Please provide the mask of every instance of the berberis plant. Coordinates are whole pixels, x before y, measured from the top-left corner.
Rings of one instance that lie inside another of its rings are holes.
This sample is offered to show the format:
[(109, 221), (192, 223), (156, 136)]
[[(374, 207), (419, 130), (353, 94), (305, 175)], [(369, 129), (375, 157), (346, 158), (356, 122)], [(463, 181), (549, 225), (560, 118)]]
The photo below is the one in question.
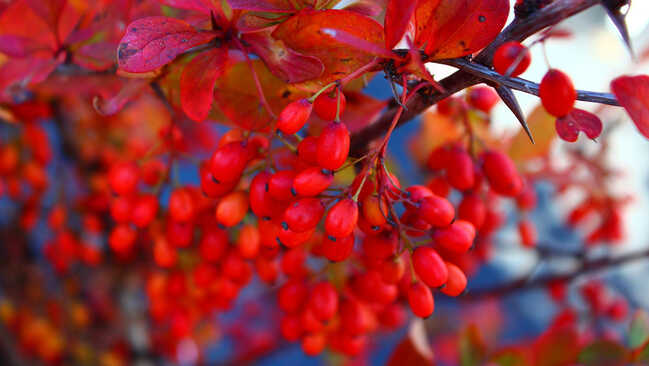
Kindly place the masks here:
[[(568, 73), (549, 66), (549, 60), (533, 60), (530, 50), (572, 35), (554, 25), (596, 6), (606, 10), (636, 62), (647, 60), (649, 53), (634, 55), (625, 22), (628, 0), (296, 0), (0, 0), (0, 164), (1, 228), (0, 349), (4, 364), (107, 365), (164, 364), (238, 364), (256, 361), (297, 341), (306, 355), (327, 354), (334, 364), (373, 362), (386, 333), (410, 328), (390, 358), (390, 364), (535, 365), (617, 365), (649, 362), (649, 318), (641, 312), (631, 319), (628, 300), (617, 287), (594, 273), (649, 257), (647, 249), (616, 256), (605, 249), (623, 240), (624, 208), (629, 200), (608, 187), (620, 177), (607, 160), (610, 132), (619, 122), (602, 125), (603, 111), (626, 111), (640, 133), (649, 139), (649, 76), (621, 76), (610, 82), (611, 93), (577, 90)], [(487, 301), (528, 289), (544, 289), (559, 310), (548, 327), (505, 347), (495, 328), (496, 319), (517, 305)], [(472, 287), (473, 275), (491, 260), (514, 250), (499, 245), (509, 223), (517, 227), (517, 241), (542, 264), (568, 260), (574, 265), (537, 275), (538, 266), (523, 276), (482, 287)], [(537, 228), (533, 213), (559, 205), (568, 192), (578, 192), (580, 200), (569, 209), (565, 224), (581, 238), (577, 247), (549, 245)], [(413, 139), (411, 158), (428, 180), (400, 175), (389, 145), (394, 131), (420, 115), (420, 133)], [(502, 100), (522, 131), (506, 138), (490, 129), (491, 109)], [(392, 97), (382, 101), (367, 94), (367, 83), (382, 76)], [(537, 95), (541, 104), (528, 116), (524, 115), (514, 91)], [(546, 76), (536, 82), (520, 78), (532, 63), (547, 65)], [(449, 77), (435, 78), (436, 63), (456, 68)], [(595, 112), (575, 108), (578, 100), (600, 105)], [(630, 331), (615, 334), (615, 322), (631, 322)], [(563, 155), (551, 154), (551, 144), (563, 144)], [(581, 133), (591, 140), (573, 144)]]

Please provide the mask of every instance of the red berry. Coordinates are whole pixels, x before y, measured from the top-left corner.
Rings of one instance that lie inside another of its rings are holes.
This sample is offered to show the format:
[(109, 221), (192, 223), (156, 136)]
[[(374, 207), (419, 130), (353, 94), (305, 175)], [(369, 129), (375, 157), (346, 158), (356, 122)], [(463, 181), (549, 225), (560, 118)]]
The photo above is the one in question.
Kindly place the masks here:
[(470, 106), (483, 112), (489, 113), (492, 109), (500, 100), (498, 94), (490, 87), (477, 87), (471, 88), (468, 92), (467, 99)]
[(486, 207), (484, 201), (476, 194), (466, 194), (458, 206), (458, 218), (472, 223), (475, 228), (479, 230), (485, 220), (486, 214)]
[(339, 115), (342, 117), (346, 104), (346, 99), (344, 93), (340, 92), (333, 92), (329, 93), (322, 93), (315, 99), (313, 109), (314, 107), (314, 111), (318, 117), (326, 121), (331, 121), (335, 120), (338, 106), (338, 96), (340, 96), (340, 111)]
[(109, 183), (112, 190), (119, 195), (127, 195), (135, 191), (139, 178), (138, 176), (139, 172), (136, 164), (132, 162), (125, 162), (121, 163), (118, 163), (111, 166), (108, 176)]
[(335, 262), (342, 261), (348, 258), (352, 254), (355, 240), (353, 235), (348, 235), (350, 236), (338, 238), (332, 237), (328, 237), (324, 238), (322, 243), (323, 249), (323, 255), (329, 260)]
[(459, 190), (465, 190), (474, 186), (474, 170), (473, 161), (470, 155), (464, 149), (456, 148), (446, 153), (446, 162), (445, 171), (447, 180), (450, 185)]
[(434, 311), (434, 300), (431, 292), (429, 288), (421, 282), (412, 283), (408, 289), (407, 295), (409, 304), (411, 309), (415, 315), (422, 318), (426, 318), (430, 316)]
[(295, 197), (295, 196), (292, 190), (293, 186), (293, 182), (296, 175), (296, 172), (293, 170), (281, 170), (283, 171), (278, 171), (272, 175), (268, 183), (268, 191), (273, 198), (280, 201), (287, 201)]
[(317, 153), (317, 157), (318, 165), (329, 170), (334, 171), (342, 166), (348, 157), (350, 148), (350, 135), (346, 125), (340, 122), (330, 122), (323, 130), (321, 134), (318, 138)]
[(301, 309), (307, 296), (307, 289), (305, 284), (300, 280), (290, 280), (280, 287), (277, 296), (280, 309), (288, 313), (295, 313)]
[(358, 206), (357, 202), (349, 198), (338, 201), (329, 211), (325, 220), (325, 231), (327, 234), (336, 238), (342, 238), (347, 237), (352, 234), (357, 225), (358, 217)]
[(441, 290), (441, 292), (449, 296), (458, 296), (463, 293), (466, 287), (467, 283), (467, 279), (465, 274), (459, 267), (452, 263), (446, 261), (446, 265), (448, 270), (448, 279), (445, 286)]
[(448, 276), (448, 272), (446, 264), (436, 251), (430, 247), (420, 246), (415, 249), (411, 258), (415, 272), (421, 281), (423, 281), (428, 287), (438, 287), (446, 283)]
[(306, 136), (298, 145), (298, 156), (300, 160), (307, 164), (313, 165), (317, 165), (317, 146), (318, 138), (313, 136)]
[(217, 182), (233, 182), (239, 180), (248, 162), (252, 156), (251, 151), (245, 141), (234, 141), (217, 148), (213, 154), (210, 161), (210, 167), (212, 175)]
[(128, 253), (133, 247), (135, 243), (137, 236), (137, 231), (129, 225), (125, 224), (122, 224), (115, 227), (111, 232), (109, 238), (109, 244), (112, 249), (116, 252), (122, 254)]
[(119, 196), (112, 199), (110, 206), (110, 213), (114, 221), (118, 223), (125, 223), (129, 221), (132, 209), (132, 198), (125, 196)]
[(317, 319), (324, 321), (331, 319), (336, 313), (338, 309), (338, 295), (333, 285), (328, 282), (320, 282), (314, 286), (311, 292), (308, 305), (311, 310)]
[(229, 227), (235, 226), (242, 221), (248, 211), (249, 206), (248, 195), (242, 191), (235, 191), (223, 197), (216, 207), (216, 218), (217, 222), (224, 226)]
[(508, 156), (501, 152), (492, 150), (482, 154), (483, 166), (483, 170), (492, 189), (499, 194), (511, 197), (517, 196), (523, 190), (523, 182), (513, 162)]
[(297, 341), (300, 337), (302, 333), (302, 326), (300, 317), (292, 314), (282, 316), (280, 323), (280, 330), (283, 337), (287, 340), (292, 342)]
[(468, 251), (472, 245), (475, 238), (475, 229), (471, 223), (461, 220), (457, 220), (449, 226), (435, 231), (433, 237), (433, 242), (442, 248), (451, 252), (458, 253), (462, 253)]
[(146, 227), (155, 219), (158, 209), (158, 199), (155, 195), (151, 194), (143, 194), (135, 200), (132, 210), (130, 213), (131, 218), (131, 222), (138, 227), (142, 228)]
[(320, 333), (310, 334), (304, 336), (302, 340), (302, 344), (301, 344), (303, 352), (307, 355), (312, 356), (316, 356), (322, 352), (326, 345), (326, 338), (324, 334)]
[(215, 227), (204, 231), (198, 247), (201, 258), (205, 261), (212, 263), (218, 262), (224, 255), (229, 245), (229, 241), (227, 233), (223, 230)]
[(237, 246), (239, 253), (243, 258), (250, 259), (257, 257), (260, 249), (260, 242), (261, 242), (259, 230), (256, 225), (244, 225), (239, 232), (239, 235), (237, 241)]
[(290, 229), (296, 232), (303, 232), (314, 229), (324, 214), (324, 207), (319, 199), (313, 198), (304, 198), (290, 205), (284, 212), (284, 221)]
[(182, 188), (174, 190), (171, 194), (169, 201), (169, 212), (170, 216), (174, 221), (183, 222), (193, 221), (196, 211), (193, 194), (188, 189)]
[(436, 196), (431, 196), (423, 198), (419, 205), (418, 212), (421, 218), (435, 227), (444, 227), (449, 225), (453, 221), (455, 214), (454, 208), (448, 200), (444, 198)]
[(539, 89), (539, 94), (543, 106), (549, 114), (558, 117), (563, 117), (572, 111), (577, 97), (577, 93), (570, 77), (561, 71), (556, 69), (551, 69), (546, 74), (542, 80)]
[(515, 41), (511, 41), (503, 44), (499, 47), (494, 55), (493, 62), (494, 67), (497, 72), (505, 76), (516, 60), (520, 60), (514, 68), (510, 75), (511, 76), (515, 77), (526, 71), (531, 62), (531, 55), (527, 47)]
[(277, 129), (283, 133), (289, 135), (297, 133), (305, 124), (311, 113), (313, 106), (307, 99), (301, 99), (288, 104), (284, 109), (283, 109), (278, 118), (277, 125)]
[(306, 197), (315, 196), (321, 193), (331, 185), (334, 179), (334, 175), (330, 173), (330, 172), (318, 167), (311, 167), (302, 171), (298, 174), (295, 177), (292, 184), (293, 192), (300, 196)]

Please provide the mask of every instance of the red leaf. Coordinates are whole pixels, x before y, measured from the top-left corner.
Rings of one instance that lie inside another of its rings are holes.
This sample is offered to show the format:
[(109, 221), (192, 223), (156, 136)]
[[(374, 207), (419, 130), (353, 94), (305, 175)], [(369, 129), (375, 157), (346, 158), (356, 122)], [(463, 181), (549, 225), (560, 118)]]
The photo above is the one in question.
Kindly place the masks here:
[(31, 9), (42, 19), (47, 23), (53, 33), (58, 31), (58, 25), (61, 14), (68, 0), (24, 0)]
[(391, 49), (401, 40), (407, 29), (416, 7), (419, 1), (417, 0), (390, 0), (387, 6), (385, 18), (385, 39), (387, 48)]
[(623, 76), (616, 79), (611, 83), (611, 88), (619, 102), (626, 110), (640, 132), (647, 138), (649, 138), (649, 76), (644, 75), (638, 76)]
[(160, 2), (172, 7), (180, 9), (193, 10), (208, 14), (210, 10), (210, 6), (207, 4), (208, 0), (160, 0)]
[(10, 59), (0, 67), (0, 101), (12, 101), (16, 93), (21, 91), (26, 86), (42, 82), (65, 60), (65, 54), (61, 53), (56, 59), (40, 57), (33, 57), (18, 59)]
[(15, 57), (19, 58), (27, 56), (34, 52), (41, 50), (47, 50), (47, 48), (44, 48), (41, 44), (30, 38), (26, 38), (21, 36), (11, 35), (0, 35), (0, 52), (5, 54), (11, 57)]
[(122, 110), (126, 103), (132, 100), (135, 96), (139, 95), (140, 91), (151, 81), (148, 79), (128, 79), (125, 84), (117, 94), (107, 99), (104, 99), (99, 96), (95, 96), (93, 100), (93, 106), (98, 113), (105, 116), (113, 115)]
[(383, 109), (387, 106), (388, 102), (385, 100), (380, 100), (359, 92), (351, 91), (345, 91), (346, 101), (346, 106), (344, 112), (341, 116), (341, 120), (346, 124), (350, 132), (351, 133), (355, 133), (375, 121), (378, 117)]
[(326, 34), (340, 42), (348, 45), (358, 50), (361, 50), (374, 55), (386, 58), (398, 59), (400, 57), (381, 45), (376, 44), (357, 37), (344, 31), (328, 28), (322, 28), (322, 33)]
[(589, 112), (575, 108), (568, 115), (556, 119), (556, 129), (559, 137), (568, 142), (575, 142), (577, 139), (580, 131), (585, 133), (589, 138), (593, 139), (598, 138), (602, 131), (602, 123), (599, 117)]
[(114, 63), (114, 56), (115, 42), (98, 42), (96, 43), (86, 44), (77, 50), (74, 54), (74, 62), (79, 65), (86, 68), (97, 71), (101, 71), (109, 69)]
[(331, 29), (345, 32), (355, 37), (382, 47), (384, 43), (383, 38), (383, 29), (381, 25), (372, 19), (356, 13), (344, 10), (331, 10), (318, 11), (304, 10), (279, 25), (272, 34), (275, 38), (283, 41), (289, 48), (308, 56), (318, 57), (325, 67), (325, 73), (316, 81), (321, 85), (341, 78), (371, 61), (375, 57), (365, 52), (341, 43), (322, 31), (324, 29)]
[(208, 116), (214, 97), (213, 91), (217, 78), (223, 74), (227, 60), (227, 48), (216, 48), (199, 54), (184, 67), (180, 80), (181, 104), (184, 111), (192, 120), (198, 121), (202, 121)]
[(382, 12), (385, 8), (388, 0), (356, 0), (343, 8), (343, 9), (361, 14), (370, 17), (378, 17)]
[(56, 40), (53, 33), (47, 24), (23, 1), (17, 1), (12, 4), (0, 14), (0, 34), (19, 36), (33, 40), (42, 45), (43, 48), (56, 49)]
[(319, 77), (324, 72), (324, 66), (318, 58), (301, 54), (289, 48), (287, 48), (283, 41), (272, 38), (269, 31), (261, 31), (243, 35), (242, 39), (247, 42), (254, 53), (261, 58), (272, 73), (286, 82), (291, 83), (296, 83), (301, 82)]
[(173, 18), (158, 16), (139, 19), (133, 22), (128, 26), (125, 36), (121, 39), (117, 54), (119, 66), (123, 71), (138, 73), (151, 71), (172, 61), (176, 56), (194, 47), (208, 42), (217, 35), (211, 32), (199, 32), (185, 22)]
[(232, 9), (239, 10), (257, 11), (261, 12), (282, 13), (293, 12), (299, 9), (294, 8), (289, 0), (275, 0), (271, 1), (267, 0), (227, 0)]
[[(239, 53), (230, 51), (230, 60), (233, 66), (228, 66), (222, 77), (218, 78), (214, 92), (214, 100), (224, 115), (241, 128), (262, 131), (267, 130), (275, 119), (269, 115), (265, 108), (261, 105), (255, 83), (250, 69), (246, 61), (244, 61)], [(287, 84), (272, 74), (260, 59), (252, 60), (254, 69), (257, 74), (265, 96), (274, 113), (278, 114), (288, 103), (306, 96), (305, 92), (290, 84)]]
[(420, 2), (415, 12), (415, 25), (416, 29), (415, 44), (419, 47), (425, 46), (425, 52), (435, 59), (440, 59), (461, 57), (478, 51), (490, 43), (499, 33), (505, 24), (509, 13), (509, 0), (429, 0)]

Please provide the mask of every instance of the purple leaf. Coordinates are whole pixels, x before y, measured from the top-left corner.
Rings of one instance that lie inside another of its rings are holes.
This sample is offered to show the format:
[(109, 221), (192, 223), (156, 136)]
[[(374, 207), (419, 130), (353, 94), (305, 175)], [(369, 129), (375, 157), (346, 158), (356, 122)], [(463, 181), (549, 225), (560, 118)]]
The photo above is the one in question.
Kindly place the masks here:
[(0, 52), (12, 57), (20, 58), (25, 57), (39, 50), (48, 50), (48, 48), (42, 45), (35, 40), (20, 36), (14, 35), (0, 35)]
[(317, 78), (324, 72), (324, 65), (318, 58), (301, 54), (287, 47), (283, 41), (274, 39), (269, 32), (256, 32), (245, 34), (242, 39), (248, 43), (252, 51), (262, 59), (272, 73), (283, 80), (288, 83), (297, 83)]
[(568, 115), (556, 119), (556, 129), (559, 137), (568, 142), (575, 142), (577, 139), (580, 131), (585, 133), (590, 139), (596, 139), (602, 133), (602, 123), (599, 117), (589, 112), (575, 108)]
[(178, 55), (194, 47), (208, 42), (217, 35), (212, 32), (199, 32), (187, 23), (173, 18), (158, 16), (139, 19), (129, 25), (125, 35), (120, 42), (117, 53), (119, 66), (123, 71), (138, 73), (151, 71), (170, 62)]

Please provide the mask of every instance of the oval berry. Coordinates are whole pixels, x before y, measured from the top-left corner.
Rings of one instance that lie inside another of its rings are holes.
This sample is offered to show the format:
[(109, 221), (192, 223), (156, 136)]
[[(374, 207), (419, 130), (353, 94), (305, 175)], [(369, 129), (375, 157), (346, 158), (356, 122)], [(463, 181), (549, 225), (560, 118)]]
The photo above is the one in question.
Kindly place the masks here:
[(458, 296), (463, 293), (465, 289), (467, 284), (467, 280), (466, 276), (462, 270), (454, 264), (449, 262), (446, 262), (447, 269), (448, 273), (448, 279), (445, 286), (441, 289), (441, 292), (449, 296)]
[(358, 217), (358, 206), (357, 202), (349, 198), (338, 201), (329, 211), (325, 220), (325, 231), (327, 234), (336, 238), (342, 238), (351, 235), (357, 225)]
[(322, 217), (324, 213), (324, 208), (320, 200), (315, 198), (304, 198), (290, 205), (284, 212), (284, 221), (290, 229), (296, 232), (304, 232), (315, 228)]
[(416, 282), (411, 284), (408, 290), (407, 294), (408, 302), (413, 313), (417, 316), (422, 318), (426, 318), (430, 316), (434, 311), (434, 300), (432, 294), (430, 290), (427, 286), (420, 282)]
[(513, 69), (510, 76), (516, 77), (526, 71), (531, 62), (531, 55), (527, 47), (515, 41), (511, 41), (503, 44), (499, 47), (494, 55), (493, 62), (494, 67), (497, 72), (505, 76), (515, 62), (518, 61), (517, 65)]
[(340, 92), (332, 92), (330, 93), (322, 93), (315, 99), (313, 107), (314, 111), (318, 117), (326, 121), (332, 121), (336, 119), (336, 115), (338, 107), (338, 96), (340, 96), (340, 109), (339, 116), (342, 116), (344, 112), (346, 104), (346, 99), (344, 93)]
[(577, 97), (577, 93), (570, 77), (561, 71), (556, 69), (551, 69), (546, 74), (542, 80), (539, 87), (539, 94), (543, 106), (549, 114), (558, 117), (563, 117), (572, 111)]
[(314, 286), (311, 292), (308, 305), (311, 310), (317, 319), (324, 321), (331, 319), (336, 313), (338, 309), (338, 295), (333, 285), (328, 282), (320, 282)]
[(422, 246), (415, 249), (411, 258), (414, 270), (420, 280), (424, 282), (427, 286), (435, 288), (443, 285), (447, 281), (448, 275), (447, 266), (443, 260), (435, 250), (429, 247)]
[(288, 104), (279, 115), (277, 123), (277, 129), (283, 133), (289, 135), (295, 134), (304, 126), (310, 115), (313, 108), (313, 104), (304, 98)]
[(523, 182), (519, 174), (513, 161), (505, 154), (499, 151), (492, 151), (482, 153), (483, 170), (491, 188), (496, 192), (502, 195), (512, 197), (516, 196), (523, 190)]
[(424, 197), (419, 204), (418, 213), (425, 221), (436, 227), (444, 227), (449, 225), (453, 221), (455, 214), (455, 210), (451, 203), (447, 199), (433, 195), (434, 196)]
[(475, 238), (475, 229), (471, 223), (463, 220), (457, 220), (449, 226), (435, 231), (433, 237), (434, 243), (446, 250), (457, 253), (462, 253), (468, 251), (471, 247)]
[(317, 157), (318, 165), (329, 170), (334, 171), (342, 166), (345, 162), (349, 154), (350, 146), (350, 135), (346, 125), (344, 123), (336, 122), (330, 122), (323, 130), (321, 134), (318, 138), (317, 153)]
[(292, 186), (294, 193), (300, 196), (307, 197), (315, 196), (321, 193), (331, 185), (335, 176), (328, 171), (318, 167), (311, 167), (302, 171), (296, 175), (293, 181)]
[(227, 227), (231, 227), (237, 225), (245, 216), (248, 211), (249, 203), (247, 194), (242, 191), (235, 191), (222, 198), (218, 204), (216, 210), (216, 219), (218, 223)]

